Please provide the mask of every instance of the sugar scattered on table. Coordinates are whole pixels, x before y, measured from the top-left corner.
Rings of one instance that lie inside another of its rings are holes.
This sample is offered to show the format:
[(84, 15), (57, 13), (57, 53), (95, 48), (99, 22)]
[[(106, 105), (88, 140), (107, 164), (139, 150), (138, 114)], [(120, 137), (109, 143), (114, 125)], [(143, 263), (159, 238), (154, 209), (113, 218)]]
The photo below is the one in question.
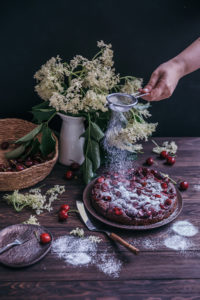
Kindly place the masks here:
[(99, 239), (95, 241), (95, 239), (90, 240), (90, 237), (84, 237), (80, 238), (74, 236), (67, 235), (57, 238), (52, 244), (52, 250), (55, 255), (60, 258), (63, 259), (66, 263), (75, 267), (82, 267), (90, 265), (94, 265), (101, 271), (106, 274), (115, 278), (118, 277), (122, 266), (122, 262), (118, 259), (115, 253), (109, 253), (104, 251), (100, 254), (97, 253), (98, 247)]
[(193, 186), (194, 190), (199, 191), (200, 191), (200, 184), (196, 184)]
[(198, 232), (198, 230), (193, 224), (186, 220), (184, 222), (184, 220), (182, 221), (178, 221), (173, 224), (172, 229), (174, 232), (182, 236), (191, 237), (197, 234)]
[(168, 248), (176, 250), (186, 250), (192, 246), (192, 242), (188, 239), (184, 237), (177, 235), (174, 235), (170, 236), (164, 240), (164, 245)]

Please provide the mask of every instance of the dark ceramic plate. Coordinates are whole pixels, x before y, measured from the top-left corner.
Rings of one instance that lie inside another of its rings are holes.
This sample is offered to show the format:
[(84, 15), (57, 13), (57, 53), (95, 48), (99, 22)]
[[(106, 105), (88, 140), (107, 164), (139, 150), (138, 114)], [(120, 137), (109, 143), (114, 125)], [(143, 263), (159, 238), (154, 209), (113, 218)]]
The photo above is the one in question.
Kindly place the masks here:
[[(11, 248), (0, 255), (0, 263), (1, 263), (7, 266), (17, 268), (29, 266), (39, 261), (49, 252), (51, 248), (51, 244), (53, 239), (51, 233), (45, 228), (41, 226), (25, 224), (17, 224), (15, 225), (9, 226), (0, 231), (0, 248), (13, 241), (27, 230), (31, 231), (30, 232), (30, 239), (22, 245), (18, 245)], [(40, 237), (40, 234), (45, 232), (49, 233), (51, 237), (51, 242), (47, 244), (41, 244), (36, 237)]]
[(137, 225), (139, 226), (131, 225), (124, 225), (107, 219), (103, 216), (99, 214), (96, 211), (93, 207), (91, 201), (91, 191), (96, 179), (95, 179), (87, 185), (84, 191), (83, 196), (83, 201), (85, 205), (86, 208), (93, 217), (105, 224), (114, 227), (123, 229), (134, 230), (144, 230), (156, 228), (160, 227), (169, 223), (173, 221), (181, 213), (183, 206), (183, 202), (182, 197), (179, 191), (176, 188), (178, 201), (176, 210), (167, 218), (159, 222), (153, 224), (147, 225)]

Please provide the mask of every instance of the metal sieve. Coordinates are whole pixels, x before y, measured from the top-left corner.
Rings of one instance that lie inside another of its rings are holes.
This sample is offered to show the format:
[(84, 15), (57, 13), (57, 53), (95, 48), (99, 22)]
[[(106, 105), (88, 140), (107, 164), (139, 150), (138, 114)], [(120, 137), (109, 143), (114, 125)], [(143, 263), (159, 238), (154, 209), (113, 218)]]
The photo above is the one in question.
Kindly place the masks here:
[(107, 101), (107, 105), (111, 110), (119, 112), (126, 112), (136, 105), (138, 102), (138, 98), (148, 94), (150, 93), (148, 93), (140, 94), (142, 93), (138, 92), (134, 94), (118, 93), (114, 93), (110, 94), (106, 97)]

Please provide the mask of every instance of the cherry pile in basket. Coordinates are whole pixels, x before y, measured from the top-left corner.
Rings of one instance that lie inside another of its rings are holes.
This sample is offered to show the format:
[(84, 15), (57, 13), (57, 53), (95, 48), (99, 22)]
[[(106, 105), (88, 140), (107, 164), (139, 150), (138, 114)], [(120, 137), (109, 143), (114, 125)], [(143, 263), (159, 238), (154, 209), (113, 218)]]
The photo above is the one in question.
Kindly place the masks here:
[[(32, 156), (28, 156), (24, 155), (21, 157), (13, 159), (9, 159), (7, 160), (7, 164), (0, 164), (0, 172), (17, 172), (22, 171), (32, 166), (37, 165), (46, 161), (52, 158), (50, 154), (48, 157), (44, 158), (40, 152), (38, 152)], [(9, 147), (9, 143), (7, 142), (2, 142), (1, 145), (1, 149), (3, 150), (7, 150)]]

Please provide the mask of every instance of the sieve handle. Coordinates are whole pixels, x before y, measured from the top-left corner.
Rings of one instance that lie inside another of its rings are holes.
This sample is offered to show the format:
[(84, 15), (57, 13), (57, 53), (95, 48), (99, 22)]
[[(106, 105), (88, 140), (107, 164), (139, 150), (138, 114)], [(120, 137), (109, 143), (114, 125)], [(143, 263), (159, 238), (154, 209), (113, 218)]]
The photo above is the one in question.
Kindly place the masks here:
[(144, 96), (150, 94), (149, 92), (147, 93), (141, 94), (140, 92), (136, 92), (138, 93), (130, 94), (136, 98), (136, 99)]

